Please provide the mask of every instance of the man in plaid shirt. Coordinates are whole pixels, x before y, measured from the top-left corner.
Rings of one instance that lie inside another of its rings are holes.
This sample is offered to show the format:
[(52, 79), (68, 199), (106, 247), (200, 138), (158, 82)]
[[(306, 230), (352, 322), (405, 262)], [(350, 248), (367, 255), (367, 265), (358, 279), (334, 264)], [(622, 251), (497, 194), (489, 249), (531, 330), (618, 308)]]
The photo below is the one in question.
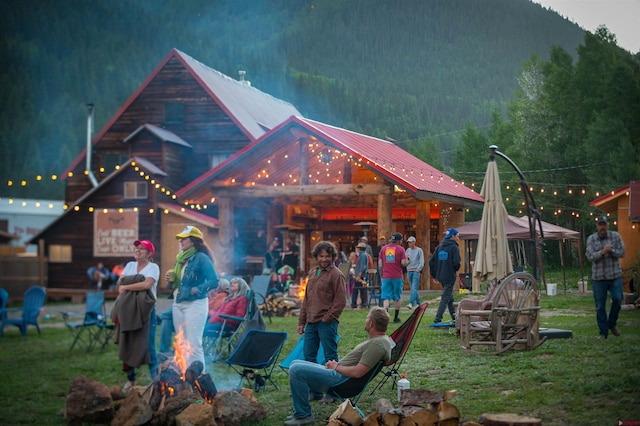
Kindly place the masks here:
[[(622, 272), (619, 259), (625, 256), (625, 246), (618, 232), (608, 230), (608, 220), (606, 216), (600, 216), (597, 222), (597, 232), (589, 236), (587, 243), (586, 256), (592, 263), (592, 283), (598, 327), (600, 332), (599, 339), (603, 340), (607, 339), (609, 329), (614, 336), (621, 336), (616, 326), (623, 298), (622, 279)], [(607, 292), (611, 293), (611, 305), (608, 317), (606, 312)]]

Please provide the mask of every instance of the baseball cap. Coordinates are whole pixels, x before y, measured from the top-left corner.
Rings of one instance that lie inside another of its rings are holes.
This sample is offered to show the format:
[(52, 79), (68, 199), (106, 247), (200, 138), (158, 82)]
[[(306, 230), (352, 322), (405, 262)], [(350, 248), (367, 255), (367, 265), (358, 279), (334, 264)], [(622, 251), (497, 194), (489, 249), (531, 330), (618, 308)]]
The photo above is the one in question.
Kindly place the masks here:
[(362, 241), (363, 241), (367, 242), (368, 240), (369, 239), (365, 236), (363, 236), (359, 239)]
[(386, 237), (384, 235), (380, 235), (379, 238), (380, 239), (385, 239), (386, 241)]
[(413, 236), (412, 236), (408, 238), (407, 241), (408, 242), (416, 242), (416, 238)]
[(606, 216), (603, 215), (598, 217), (597, 221), (598, 225), (599, 223), (603, 223), (608, 224), (608, 220)]
[(137, 240), (133, 242), (134, 247), (142, 246), (145, 249), (149, 251), (151, 256), (153, 256), (155, 252), (155, 248), (153, 244), (148, 240)]
[(363, 242), (359, 242), (361, 243), (358, 243), (356, 247), (358, 248), (362, 248), (366, 249), (367, 248), (367, 244)]
[(453, 228), (448, 228), (445, 234), (445, 239), (449, 239), (453, 236), (458, 234), (459, 233), (457, 229)]
[(182, 232), (176, 235), (176, 239), (181, 239), (189, 237), (194, 237), (198, 238), (203, 239), (203, 235), (202, 233), (197, 227), (193, 226), (186, 226)]
[(393, 241), (402, 241), (403, 239), (403, 235), (400, 233), (397, 232), (392, 234), (391, 239)]

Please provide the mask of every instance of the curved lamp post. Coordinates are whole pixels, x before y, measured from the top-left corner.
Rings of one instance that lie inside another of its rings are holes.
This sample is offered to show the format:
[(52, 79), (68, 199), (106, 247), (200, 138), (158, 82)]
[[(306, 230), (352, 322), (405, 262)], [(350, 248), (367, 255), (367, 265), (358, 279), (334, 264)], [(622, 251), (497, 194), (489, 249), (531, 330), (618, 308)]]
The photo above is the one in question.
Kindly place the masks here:
[[(540, 241), (544, 236), (540, 216), (540, 212), (537, 207), (532, 193), (524, 176), (515, 163), (507, 156), (503, 153), (499, 151), (497, 145), (491, 145), (489, 148), (491, 152), (490, 155), (490, 161), (494, 161), (496, 155), (504, 159), (514, 168), (520, 179), (520, 184), (525, 201), (530, 233), (530, 240), (533, 244), (534, 253), (532, 265), (533, 267), (533, 275), (538, 279), (537, 264), (537, 257), (540, 256), (540, 264), (542, 269), (541, 253), (539, 245), (538, 235), (536, 231), (536, 226), (538, 226), (540, 231)], [(544, 278), (544, 272), (542, 272), (543, 276)]]

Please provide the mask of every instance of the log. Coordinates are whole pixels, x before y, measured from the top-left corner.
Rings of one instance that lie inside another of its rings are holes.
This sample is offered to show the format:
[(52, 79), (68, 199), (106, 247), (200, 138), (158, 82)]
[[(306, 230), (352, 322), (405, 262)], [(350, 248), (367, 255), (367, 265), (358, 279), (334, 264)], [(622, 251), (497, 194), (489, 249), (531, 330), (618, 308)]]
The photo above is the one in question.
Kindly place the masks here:
[(381, 414), (377, 412), (375, 412), (368, 414), (364, 419), (363, 426), (379, 426), (382, 420), (382, 418)]
[(395, 409), (395, 408), (389, 399), (381, 398), (376, 403), (376, 410), (382, 417), (391, 411)]
[(427, 409), (422, 407), (412, 406), (406, 406), (399, 409), (402, 419), (400, 425), (403, 426), (411, 426), (415, 425), (422, 426), (434, 426), (438, 421), (438, 416), (434, 413)]
[(484, 426), (538, 426), (542, 424), (541, 419), (510, 413), (500, 413), (496, 414), (490, 413), (486, 413), (482, 415), (484, 420), (482, 422)]
[(402, 395), (400, 401), (401, 406), (407, 405), (409, 406), (431, 404), (438, 403), (445, 400), (445, 392), (439, 391), (433, 391), (417, 389), (406, 389), (402, 391)]
[(443, 402), (438, 403), (436, 407), (436, 412), (440, 421), (439, 425), (443, 425), (442, 421), (453, 419), (456, 419), (456, 425), (460, 417), (460, 413), (456, 406), (446, 401), (441, 401)]

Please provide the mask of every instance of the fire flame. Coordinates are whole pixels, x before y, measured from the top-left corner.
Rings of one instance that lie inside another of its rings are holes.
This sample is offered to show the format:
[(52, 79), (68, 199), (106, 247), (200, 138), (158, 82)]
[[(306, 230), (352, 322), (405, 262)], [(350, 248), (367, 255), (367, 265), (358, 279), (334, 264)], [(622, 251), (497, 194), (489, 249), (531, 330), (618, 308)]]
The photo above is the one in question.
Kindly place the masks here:
[(307, 278), (301, 279), (300, 282), (298, 289), (298, 298), (301, 300), (303, 300), (306, 292), (306, 288), (308, 280), (308, 276)]
[(182, 324), (175, 335), (173, 344), (174, 350), (174, 360), (178, 367), (182, 375), (182, 379), (184, 380), (186, 371), (188, 366), (187, 361), (189, 357), (193, 352), (193, 350), (188, 340), (184, 336), (184, 332)]

